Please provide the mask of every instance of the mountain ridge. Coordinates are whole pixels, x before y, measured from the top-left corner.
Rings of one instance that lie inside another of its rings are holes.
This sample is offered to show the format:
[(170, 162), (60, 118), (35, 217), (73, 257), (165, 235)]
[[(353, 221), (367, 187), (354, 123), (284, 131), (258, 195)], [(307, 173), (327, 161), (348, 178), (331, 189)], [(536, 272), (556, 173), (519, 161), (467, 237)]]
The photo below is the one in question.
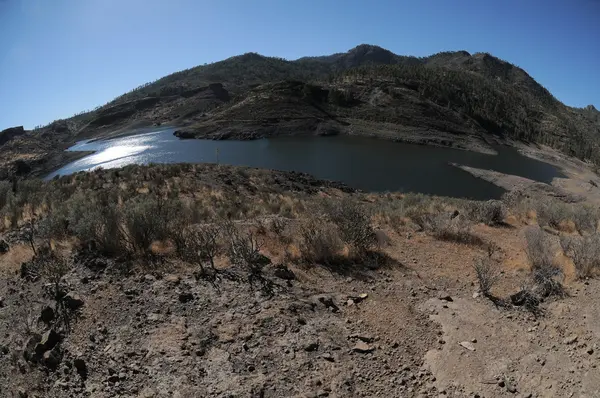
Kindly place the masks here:
[(178, 126), (178, 136), (187, 138), (248, 139), (297, 134), (361, 134), (399, 141), (489, 151), (489, 142), (522, 142), (548, 145), (569, 155), (600, 164), (600, 114), (595, 107), (573, 108), (562, 103), (523, 69), (485, 52), (472, 53), (462, 50), (441, 52), (424, 57), (402, 56), (378, 46), (361, 44), (343, 53), (286, 60), (250, 52), (213, 63), (178, 71), (129, 91), (95, 110), (57, 121), (28, 133), (18, 140), (30, 140), (27, 146), (44, 148), (40, 152), (46, 153), (54, 148), (62, 148), (82, 139), (94, 138), (154, 125)]

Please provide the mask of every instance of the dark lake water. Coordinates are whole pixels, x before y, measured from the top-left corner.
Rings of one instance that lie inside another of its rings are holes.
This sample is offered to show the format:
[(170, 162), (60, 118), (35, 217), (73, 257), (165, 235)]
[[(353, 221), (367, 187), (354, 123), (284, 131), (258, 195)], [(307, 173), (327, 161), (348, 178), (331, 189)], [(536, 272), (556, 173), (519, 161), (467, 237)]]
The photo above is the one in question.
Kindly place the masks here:
[(479, 199), (499, 198), (504, 190), (448, 164), (455, 163), (517, 175), (543, 182), (551, 182), (553, 178), (563, 176), (554, 166), (521, 155), (513, 148), (497, 147), (498, 155), (489, 155), (466, 151), (406, 144), (368, 138), (347, 136), (321, 137), (287, 137), (249, 141), (181, 140), (172, 135), (173, 129), (164, 129), (159, 131), (108, 140), (78, 143), (68, 150), (77, 151), (96, 151), (96, 153), (73, 162), (50, 174), (47, 178), (98, 168), (115, 168), (134, 163), (142, 164), (155, 163), (216, 163), (220, 163), (309, 173), (319, 178), (341, 181), (353, 187), (367, 191), (400, 191)]

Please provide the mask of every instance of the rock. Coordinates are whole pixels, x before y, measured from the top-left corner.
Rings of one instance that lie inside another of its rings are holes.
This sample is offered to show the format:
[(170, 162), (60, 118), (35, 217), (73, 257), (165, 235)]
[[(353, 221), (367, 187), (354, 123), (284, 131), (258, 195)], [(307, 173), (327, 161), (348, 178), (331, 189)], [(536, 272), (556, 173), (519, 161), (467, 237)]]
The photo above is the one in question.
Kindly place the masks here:
[(0, 131), (0, 145), (2, 145), (18, 136), (25, 134), (25, 131), (23, 126), (18, 126), (16, 127), (8, 128), (4, 130)]
[(23, 357), (28, 361), (33, 361), (35, 358), (35, 349), (37, 345), (40, 341), (42, 337), (41, 335), (37, 334), (33, 334), (27, 341), (23, 349)]
[(563, 340), (563, 344), (568, 345), (573, 344), (578, 341), (578, 336), (574, 334), (568, 337)]
[(73, 366), (74, 366), (77, 372), (83, 379), (87, 379), (88, 371), (87, 366), (85, 362), (82, 358), (76, 358), (73, 362)]
[(591, 355), (594, 353), (594, 349), (590, 347), (587, 351), (588, 354)]
[(40, 357), (47, 351), (52, 350), (60, 341), (60, 336), (54, 329), (50, 329), (42, 335), (40, 341), (36, 344), (35, 349), (35, 354)]
[(4, 254), (6, 253), (10, 250), (10, 246), (6, 240), (2, 239), (0, 239), (0, 254)]
[(55, 314), (54, 309), (48, 306), (47, 306), (42, 309), (41, 313), (40, 318), (44, 323), (48, 325), (49, 324), (55, 319)]
[(373, 351), (375, 349), (363, 341), (358, 341), (354, 347), (351, 349), (355, 352), (360, 353), (369, 353)]
[(23, 388), (19, 388), (18, 391), (18, 397), (21, 398), (28, 398), (28, 393)]
[(117, 374), (113, 374), (108, 377), (107, 380), (110, 383), (115, 383), (119, 381), (119, 376)]
[(458, 344), (465, 348), (471, 351), (475, 351), (476, 349), (474, 345), (471, 342), (465, 341), (461, 342)]
[(75, 311), (82, 307), (84, 304), (84, 302), (79, 295), (73, 292), (70, 292), (65, 295), (63, 299), (65, 304), (70, 310)]
[(449, 302), (453, 302), (453, 300), (451, 296), (446, 292), (441, 292), (440, 294), (439, 292), (438, 298), (443, 301)]
[(61, 358), (60, 352), (58, 351), (58, 347), (54, 347), (54, 348), (48, 351), (44, 352), (42, 359), (43, 364), (49, 369), (53, 371), (57, 369), (59, 364), (60, 364)]
[(0, 297), (0, 308), (3, 308), (4, 306), (4, 299), (1, 295)]
[(353, 306), (355, 305), (355, 301), (352, 299), (348, 299), (346, 303), (348, 307), (349, 306)]
[(327, 295), (316, 295), (318, 296), (314, 296), (315, 301), (322, 304), (323, 305), (328, 309), (329, 309), (334, 312), (338, 312), (339, 311), (339, 307), (335, 304), (333, 299), (331, 296)]
[(275, 268), (274, 272), (274, 276), (284, 280), (295, 280), (295, 274), (284, 265), (277, 265)]
[(181, 279), (178, 275), (174, 274), (169, 274), (164, 277), (164, 280), (168, 283), (172, 284), (177, 285), (180, 283)]
[(516, 394), (517, 390), (515, 386), (511, 383), (508, 383), (507, 386), (507, 391), (514, 394), (515, 392)]
[(326, 353), (321, 356), (321, 358), (322, 358), (327, 361), (332, 362), (334, 362), (335, 361), (333, 357), (330, 353)]
[(318, 342), (311, 342), (307, 344), (306, 344), (304, 348), (304, 350), (308, 352), (312, 352), (318, 350), (319, 345)]
[(179, 301), (182, 303), (186, 303), (192, 301), (194, 298), (193, 294), (191, 292), (188, 292), (184, 293), (180, 293), (179, 296)]
[(473, 293), (472, 298), (476, 299), (477, 298), (480, 296), (480, 293), (476, 291), (476, 292)]

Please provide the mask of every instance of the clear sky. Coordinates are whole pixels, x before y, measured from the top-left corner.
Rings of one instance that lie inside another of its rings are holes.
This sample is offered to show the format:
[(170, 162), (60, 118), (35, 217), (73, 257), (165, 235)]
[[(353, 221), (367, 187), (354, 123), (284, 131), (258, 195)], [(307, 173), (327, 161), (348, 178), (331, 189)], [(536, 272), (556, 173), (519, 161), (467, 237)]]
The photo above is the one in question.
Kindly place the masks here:
[(600, 108), (600, 0), (245, 0), (0, 0), (0, 129), (15, 125), (31, 128), (102, 104), (139, 85), (178, 70), (248, 52), (293, 59), (308, 55), (321, 55), (345, 51), (361, 43), (376, 44), (399, 54), (422, 56), (445, 50), (466, 50), (470, 52), (488, 52), (522, 67), (566, 104), (574, 106), (593, 104)]

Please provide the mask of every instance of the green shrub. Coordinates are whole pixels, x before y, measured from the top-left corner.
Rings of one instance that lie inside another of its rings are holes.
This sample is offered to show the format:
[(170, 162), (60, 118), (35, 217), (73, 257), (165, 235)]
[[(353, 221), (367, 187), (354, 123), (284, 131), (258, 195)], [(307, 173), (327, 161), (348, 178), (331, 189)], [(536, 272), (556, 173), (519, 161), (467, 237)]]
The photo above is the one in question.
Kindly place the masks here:
[(150, 246), (155, 241), (160, 241), (168, 239), (172, 230), (172, 223), (177, 219), (178, 209), (180, 209), (180, 203), (175, 200), (165, 200), (159, 197), (142, 197), (133, 199), (125, 203), (123, 207), (123, 212), (124, 236), (129, 248), (132, 253), (150, 254)]

